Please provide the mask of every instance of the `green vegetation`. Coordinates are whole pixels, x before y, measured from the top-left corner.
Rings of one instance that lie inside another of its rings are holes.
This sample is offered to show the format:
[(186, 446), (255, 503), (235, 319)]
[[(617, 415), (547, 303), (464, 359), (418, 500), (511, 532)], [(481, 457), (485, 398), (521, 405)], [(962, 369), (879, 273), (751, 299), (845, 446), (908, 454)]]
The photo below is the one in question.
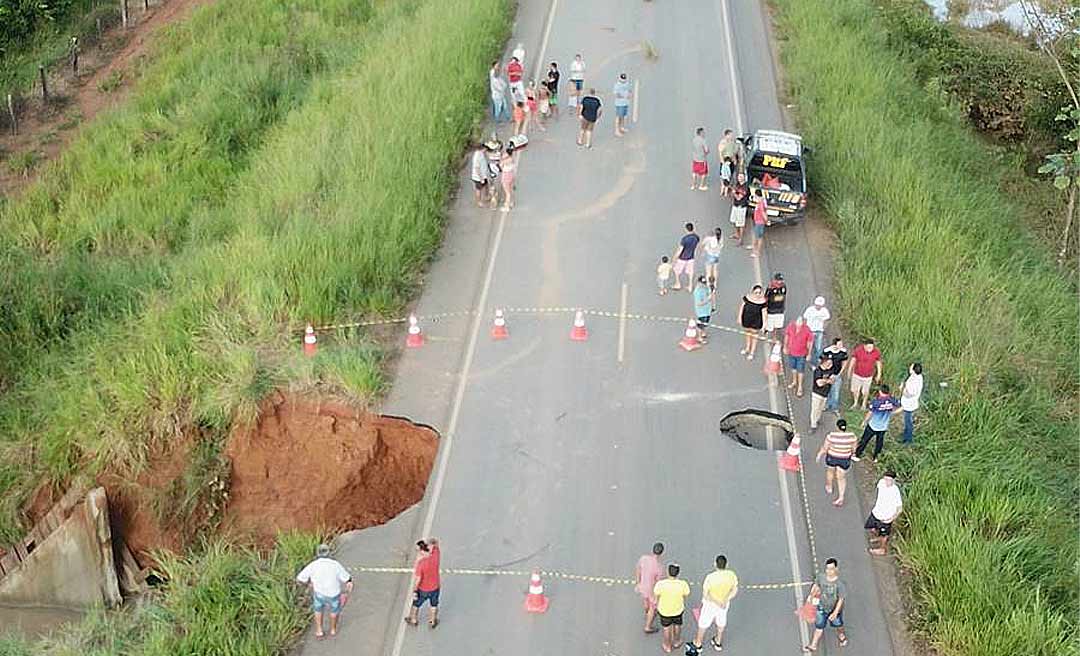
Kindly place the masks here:
[[(348, 336), (313, 359), (303, 358), (293, 331), (305, 321), (395, 313), (408, 301), (441, 237), (446, 200), (464, 145), (482, 114), (487, 65), (506, 39), (512, 7), (506, 0), (300, 0), (286, 4), (264, 0), (237, 0), (208, 6), (169, 32), (146, 67), (128, 80), (137, 92), (128, 104), (85, 128), (71, 148), (20, 198), (0, 202), (0, 282), (6, 292), (0, 322), (0, 543), (20, 532), (19, 510), (36, 484), (109, 468), (139, 467), (153, 448), (187, 435), (196, 437), (191, 466), (151, 503), (159, 516), (193, 539), (216, 520), (219, 487), (227, 475), (219, 450), (233, 423), (253, 418), (260, 401), (274, 388), (325, 386), (366, 399), (383, 386), (381, 351), (361, 333)], [(219, 542), (191, 556), (162, 558), (168, 585), (156, 603), (129, 613), (94, 617), (75, 631), (31, 645), (0, 640), (0, 654), (281, 654), (296, 637), (305, 618), (288, 581), (312, 547), (308, 538), (262, 558)]]
[(917, 631), (942, 655), (1076, 654), (1077, 634), (1078, 493), (1076, 437), (1079, 352), (1077, 289), (1021, 224), (1018, 205), (1025, 201), (999, 192), (998, 182), (1009, 173), (1009, 162), (988, 154), (988, 147), (966, 128), (960, 112), (918, 83), (918, 66), (891, 49), (881, 13), (870, 0), (776, 0), (785, 69), (806, 139), (814, 148), (814, 176), (842, 244), (837, 278), (843, 313), (855, 334), (876, 336), (896, 378), (908, 360), (922, 360), (932, 382), (948, 381), (949, 388), (928, 390), (925, 416), (914, 448), (887, 450), (887, 457), (909, 482), (900, 549), (902, 562), (909, 571)]
[(72, 36), (79, 37), (81, 43), (88, 45), (96, 41), (99, 21), (105, 27), (119, 23), (119, 3), (107, 0), (0, 0), (0, 92), (15, 93), (34, 84), (39, 64), (49, 66), (66, 58), (69, 52), (69, 41)]
[(12, 636), (0, 637), (0, 656), (174, 656), (178, 654), (227, 656), (284, 654), (308, 623), (301, 589), (292, 582), (297, 571), (311, 558), (317, 538), (305, 534), (282, 535), (276, 548), (266, 557), (250, 550), (215, 541), (189, 556), (163, 555), (160, 568), (168, 583), (150, 595), (148, 603), (113, 615), (95, 611), (83, 623), (31, 644)]
[[(0, 536), (18, 532), (17, 509), (42, 475), (58, 481), (85, 467), (139, 465), (152, 447), (198, 427), (200, 434), (222, 436), (236, 417), (250, 417), (263, 396), (276, 385), (329, 384), (363, 397), (381, 386), (379, 353), (357, 338), (349, 354), (303, 360), (285, 329), (301, 322), (396, 311), (409, 298), (426, 261), (439, 243), (445, 200), (460, 151), (481, 112), (485, 66), (504, 38), (509, 8), (504, 0), (382, 2), (374, 11), (350, 0), (311, 0), (285, 8), (262, 0), (214, 4), (173, 34), (158, 62), (150, 67), (131, 106), (90, 129), (26, 197), (3, 210), (0, 273), (11, 298), (0, 312), (0, 371), (10, 387), (1, 402)], [(301, 81), (321, 72), (313, 85)]]

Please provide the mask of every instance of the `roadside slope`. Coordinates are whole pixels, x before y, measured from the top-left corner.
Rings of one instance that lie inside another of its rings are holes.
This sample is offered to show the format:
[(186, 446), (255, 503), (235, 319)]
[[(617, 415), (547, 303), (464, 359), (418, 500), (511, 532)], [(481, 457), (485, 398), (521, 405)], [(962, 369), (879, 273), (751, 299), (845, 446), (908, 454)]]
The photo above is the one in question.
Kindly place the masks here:
[(1070, 654), (1075, 644), (1077, 535), (1076, 424), (1078, 321), (1076, 289), (1023, 228), (1012, 199), (1001, 196), (995, 183), (1004, 172), (948, 108), (917, 85), (910, 65), (888, 49), (872, 3), (862, 0), (776, 0), (783, 37), (781, 48), (803, 132), (815, 147), (814, 171), (825, 207), (841, 236), (837, 278), (843, 313), (855, 334), (875, 336), (890, 358), (889, 380), (899, 377), (905, 362), (922, 360), (933, 382), (948, 382), (949, 388), (927, 394), (927, 410), (916, 448), (889, 456), (909, 482), (900, 561), (910, 572), (917, 627), (928, 642), (943, 654)]

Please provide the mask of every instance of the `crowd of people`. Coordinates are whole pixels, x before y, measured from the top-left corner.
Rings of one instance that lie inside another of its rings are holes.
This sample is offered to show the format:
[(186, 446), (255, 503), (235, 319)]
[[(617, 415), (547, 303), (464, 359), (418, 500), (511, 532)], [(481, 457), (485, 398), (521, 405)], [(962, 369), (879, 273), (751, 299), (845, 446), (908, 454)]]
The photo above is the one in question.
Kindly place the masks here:
[[(849, 351), (839, 335), (826, 342), (827, 324), (833, 319), (823, 296), (816, 296), (811, 305), (787, 322), (787, 290), (784, 275), (776, 271), (765, 286), (755, 285), (740, 300), (734, 321), (744, 334), (740, 355), (752, 362), (762, 341), (780, 342), (790, 380), (787, 386), (797, 399), (804, 398), (807, 381), (810, 388), (809, 425), (816, 432), (826, 411), (835, 415), (835, 429), (825, 435), (815, 458), (825, 466), (825, 490), (836, 507), (844, 506), (847, 473), (874, 441), (872, 459), (880, 456), (892, 415), (904, 413), (903, 443), (914, 440), (914, 419), (923, 389), (922, 364), (911, 362), (898, 400), (883, 379), (882, 354), (871, 338)], [(525, 79), (525, 50), (519, 43), (506, 63), (494, 61), (489, 72), (491, 112), (496, 125), (511, 121), (513, 135), (505, 144), (496, 136), (473, 147), (469, 169), (478, 207), (513, 209), (517, 148), (526, 143), (529, 126), (544, 130), (547, 122), (559, 119), (562, 71), (556, 61), (550, 62), (543, 80)], [(689, 290), (700, 339), (704, 341), (717, 310), (716, 282), (725, 239), (719, 226), (702, 239), (689, 221), (672, 254), (661, 257), (656, 269), (658, 294)], [(677, 563), (663, 564), (664, 543), (658, 542), (636, 564), (634, 582), (644, 608), (644, 633), (662, 632), (662, 649), (669, 653), (679, 646), (689, 587)], [(760, 258), (768, 217), (768, 203), (760, 188), (751, 189), (744, 174), (741, 148), (732, 130), (726, 129), (716, 147), (721, 197), (730, 201), (731, 240)], [(329, 618), (329, 636), (336, 635), (339, 616), (354, 585), (349, 572), (331, 556), (328, 545), (318, 545), (316, 556), (295, 578), (311, 590), (316, 640), (325, 638), (324, 619)], [(717, 555), (701, 586), (700, 605), (694, 609), (698, 630), (684, 648), (691, 656), (702, 650), (708, 630), (716, 628), (708, 644), (721, 652), (729, 608), (740, 586), (726, 556)], [(814, 626), (811, 641), (802, 649), (814, 653), (827, 627), (835, 628), (840, 646), (848, 644), (843, 615), (848, 590), (836, 558), (828, 558), (808, 593), (801, 615)], [(428, 626), (438, 626), (440, 553), (437, 539), (419, 540), (412, 584), (414, 598), (405, 623), (418, 626), (421, 606), (429, 604)], [(594, 88), (586, 87), (586, 65), (581, 53), (570, 62), (565, 106), (578, 117), (577, 145), (591, 149), (593, 132), (604, 107)], [(885, 555), (893, 524), (904, 508), (895, 473), (889, 470), (878, 481), (876, 501), (864, 525), (869, 534), (870, 554)], [(703, 127), (697, 127), (691, 138), (691, 191), (709, 190), (711, 150)], [(625, 136), (634, 90), (628, 74), (620, 73), (612, 87), (615, 137)], [(861, 437), (850, 431), (842, 410), (844, 379), (852, 397), (851, 409), (864, 411)], [(752, 197), (750, 244), (743, 242)], [(695, 277), (697, 258), (704, 259), (704, 271)]]

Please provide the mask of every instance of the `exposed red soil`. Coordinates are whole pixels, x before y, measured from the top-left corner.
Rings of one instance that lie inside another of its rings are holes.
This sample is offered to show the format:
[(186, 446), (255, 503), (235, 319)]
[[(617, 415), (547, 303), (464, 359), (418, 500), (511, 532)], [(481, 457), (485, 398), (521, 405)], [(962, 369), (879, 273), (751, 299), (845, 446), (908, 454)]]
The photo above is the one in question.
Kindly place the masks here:
[(253, 535), (259, 543), (269, 542), (278, 531), (289, 529), (335, 531), (372, 526), (386, 522), (422, 498), (437, 449), (437, 433), (405, 420), (363, 413), (337, 401), (290, 400), (277, 393), (264, 404), (257, 425), (236, 431), (225, 452), (232, 464), (229, 502), (226, 508), (225, 528)]
[[(39, 87), (25, 97), (17, 110), (19, 134), (13, 137), (7, 127), (6, 99), (0, 120), (4, 127), (0, 132), (0, 155), (7, 156), (33, 152), (37, 163), (28, 174), (12, 170), (6, 165), (0, 166), (0, 195), (13, 195), (32, 182), (42, 165), (60, 155), (82, 127), (101, 112), (122, 102), (129, 94), (139, 61), (148, 55), (158, 31), (164, 26), (186, 18), (194, 8), (214, 0), (155, 0), (145, 12), (140, 3), (130, 2), (129, 27), (116, 26), (107, 30), (93, 47), (82, 47), (79, 59), (79, 75), (73, 75), (69, 66), (61, 66), (46, 76), (51, 98), (49, 102), (42, 102)], [(123, 75), (120, 87), (109, 91), (101, 89), (99, 84), (114, 75)]]
[[(437, 450), (438, 436), (434, 430), (400, 419), (384, 417), (358, 410), (340, 401), (303, 397), (294, 399), (277, 392), (264, 402), (255, 425), (236, 427), (223, 451), (228, 463), (228, 495), (217, 531), (257, 546), (269, 547), (279, 531), (302, 530), (329, 533), (378, 525), (389, 520), (422, 498)], [(183, 551), (207, 513), (200, 507), (192, 523), (175, 526), (155, 510), (183, 480), (188, 471), (196, 441), (190, 437), (170, 446), (169, 452), (151, 455), (149, 464), (134, 476), (108, 470), (97, 478), (107, 490), (114, 535), (121, 536), (143, 564), (149, 563), (152, 550)], [(48, 510), (51, 493), (43, 490), (33, 505)]]

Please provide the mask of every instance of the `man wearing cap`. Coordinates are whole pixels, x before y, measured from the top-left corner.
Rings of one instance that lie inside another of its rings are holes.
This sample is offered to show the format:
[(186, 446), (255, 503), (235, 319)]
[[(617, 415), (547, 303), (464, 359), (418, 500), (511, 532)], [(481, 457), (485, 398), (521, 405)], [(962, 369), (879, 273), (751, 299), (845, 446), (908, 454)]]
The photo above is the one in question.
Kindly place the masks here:
[[(869, 533), (869, 540), (871, 547), (867, 550), (874, 555), (886, 555), (888, 539), (891, 532), (891, 525), (902, 512), (903, 506), (900, 490), (895, 481), (895, 473), (889, 469), (877, 484), (877, 497), (871, 512), (864, 525)], [(875, 535), (878, 539), (878, 545), (874, 547)]]
[(825, 306), (825, 298), (819, 295), (814, 299), (813, 304), (805, 309), (803, 316), (807, 325), (813, 334), (813, 344), (810, 356), (810, 362), (817, 362), (824, 347), (824, 338), (825, 324), (831, 317), (831, 313)]
[(328, 611), (330, 618), (330, 637), (336, 636), (339, 614), (353, 588), (352, 576), (338, 561), (330, 558), (330, 547), (325, 544), (319, 544), (316, 551), (316, 558), (304, 567), (295, 579), (300, 583), (309, 586), (312, 592), (312, 607), (314, 614), (315, 636), (318, 641), (325, 637), (323, 629), (323, 614)]
[(787, 290), (784, 281), (783, 273), (775, 272), (765, 292), (766, 302), (766, 323), (765, 327), (766, 332), (773, 332), (775, 337), (775, 332), (783, 330), (785, 321), (784, 316)]

